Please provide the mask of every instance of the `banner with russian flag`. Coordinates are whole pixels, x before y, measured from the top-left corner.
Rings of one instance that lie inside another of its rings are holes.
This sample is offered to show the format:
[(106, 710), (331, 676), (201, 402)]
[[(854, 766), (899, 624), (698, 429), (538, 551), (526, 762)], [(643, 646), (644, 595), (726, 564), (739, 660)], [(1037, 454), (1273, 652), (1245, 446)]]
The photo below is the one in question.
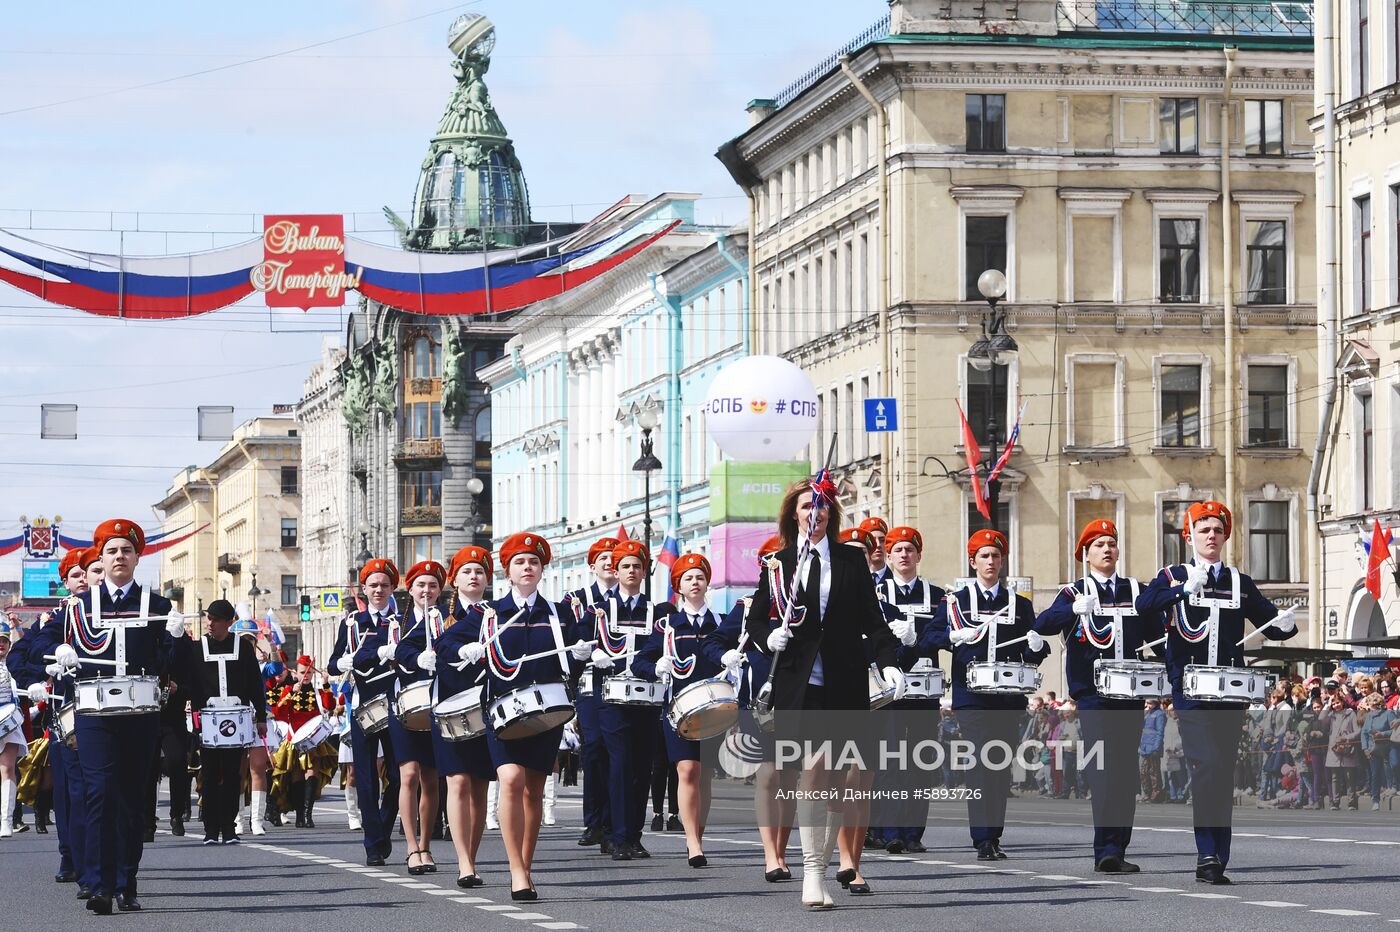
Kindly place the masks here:
[(674, 601), (674, 589), (670, 584), (670, 571), (679, 558), (680, 554), (678, 542), (669, 529), (663, 540), (660, 550), (657, 555), (657, 562), (666, 567), (666, 571), (668, 583), (668, 601)]

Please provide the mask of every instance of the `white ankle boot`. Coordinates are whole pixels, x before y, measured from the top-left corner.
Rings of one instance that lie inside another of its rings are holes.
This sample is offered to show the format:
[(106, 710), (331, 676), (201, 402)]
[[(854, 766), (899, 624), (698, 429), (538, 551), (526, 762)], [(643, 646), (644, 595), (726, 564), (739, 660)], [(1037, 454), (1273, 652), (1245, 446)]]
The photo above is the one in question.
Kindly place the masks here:
[(345, 803), (349, 829), (353, 831), (359, 831), (363, 828), (357, 805), (355, 793), (352, 787), (346, 787), (345, 794)]
[(262, 836), (266, 834), (266, 829), (261, 818), (266, 806), (267, 792), (254, 790), (251, 794), (250, 817), (250, 823), (251, 831), (254, 836)]
[(834, 904), (826, 888), (826, 872), (830, 859), (829, 835), (825, 803), (820, 801), (813, 805), (800, 807), (798, 813), (800, 838), (803, 862), (803, 881), (802, 904), (807, 909), (829, 909)]
[(496, 781), (491, 781), (489, 785), (487, 801), (486, 823), (485, 826), (487, 830), (495, 830), (499, 829), (499, 825), (497, 817), (499, 796), (499, 783)]
[(556, 794), (556, 777), (553, 773), (546, 778), (543, 793), (543, 820), (545, 825), (551, 826), (556, 824), (555, 812)]
[(11, 780), (4, 780), (0, 785), (0, 838), (12, 837), (12, 823), (17, 791), (17, 784)]

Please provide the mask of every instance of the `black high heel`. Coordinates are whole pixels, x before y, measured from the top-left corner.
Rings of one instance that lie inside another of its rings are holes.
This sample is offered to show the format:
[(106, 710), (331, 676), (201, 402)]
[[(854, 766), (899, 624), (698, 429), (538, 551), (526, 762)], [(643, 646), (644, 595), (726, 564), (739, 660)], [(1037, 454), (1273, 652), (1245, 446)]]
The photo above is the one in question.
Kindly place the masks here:
[(407, 872), (413, 876), (420, 876), (428, 872), (421, 864), (421, 860), (419, 866), (412, 866), (411, 861), (412, 857), (416, 855), (421, 855), (421, 851), (412, 851), (406, 856)]
[(856, 869), (842, 869), (837, 872), (835, 876), (841, 887), (845, 888), (849, 887), (857, 875)]
[(538, 900), (538, 892), (533, 886), (522, 890), (511, 890), (511, 900), (516, 901), (532, 902)]
[(701, 868), (706, 866), (708, 862), (706, 857), (703, 853), (688, 858), (688, 863), (691, 868)]
[(477, 874), (471, 874), (466, 876), (459, 876), (456, 882), (457, 886), (461, 888), (468, 889), (484, 885), (484, 881)]
[(857, 896), (866, 896), (873, 895), (870, 885), (866, 882), (851, 882), (847, 888), (850, 895)]

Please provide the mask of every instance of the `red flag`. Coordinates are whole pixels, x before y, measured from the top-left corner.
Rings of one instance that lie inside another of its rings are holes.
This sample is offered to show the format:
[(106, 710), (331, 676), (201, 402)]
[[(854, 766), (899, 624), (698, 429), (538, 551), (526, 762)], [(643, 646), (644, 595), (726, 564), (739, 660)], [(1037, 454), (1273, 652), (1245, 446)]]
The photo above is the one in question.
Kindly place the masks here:
[(1381, 579), (1380, 575), (1382, 566), (1391, 556), (1389, 544), (1392, 538), (1391, 531), (1382, 528), (1377, 518), (1374, 524), (1366, 571), (1365, 587), (1374, 599), (1379, 601), (1381, 597)]
[(631, 539), (628, 533), (624, 523), (619, 525), (619, 530), (616, 537), (619, 542), (627, 541)]
[(962, 438), (969, 469), (971, 485), (977, 510), (988, 520), (992, 520), (989, 504), (977, 472), (982, 456), (980, 447), (959, 403), (958, 404)]

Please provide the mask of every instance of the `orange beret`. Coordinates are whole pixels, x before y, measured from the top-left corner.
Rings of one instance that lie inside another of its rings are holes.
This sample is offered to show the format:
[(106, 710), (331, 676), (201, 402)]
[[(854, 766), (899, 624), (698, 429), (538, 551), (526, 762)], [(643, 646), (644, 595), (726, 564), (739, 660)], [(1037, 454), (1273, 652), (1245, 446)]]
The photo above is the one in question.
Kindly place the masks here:
[(1086, 524), (1079, 537), (1074, 554), (1076, 560), (1082, 559), (1087, 547), (1100, 537), (1107, 536), (1118, 540), (1118, 532), (1114, 522), (1100, 519), (1091, 521)]
[(391, 587), (395, 587), (399, 584), (400, 575), (398, 569), (391, 560), (380, 558), (369, 560), (360, 571), (359, 578), (361, 585), (365, 585), (370, 576), (379, 573), (389, 576)]
[(101, 554), (98, 548), (94, 546), (81, 549), (77, 560), (79, 565), (86, 570), (93, 564), (100, 561)]
[(681, 577), (689, 570), (698, 568), (703, 572), (708, 582), (712, 577), (711, 565), (705, 556), (697, 553), (689, 552), (679, 557), (670, 570), (671, 585), (673, 589), (678, 588)]
[(99, 553), (104, 549), (107, 542), (114, 539), (126, 539), (132, 543), (137, 554), (141, 554), (145, 545), (145, 535), (141, 527), (128, 519), (116, 518), (102, 522), (95, 530), (93, 545)]
[(984, 529), (976, 532), (968, 539), (967, 550), (969, 558), (974, 557), (981, 548), (991, 546), (999, 549), (1004, 556), (1009, 546), (1005, 535), (998, 531), (990, 529)]
[(858, 526), (841, 530), (838, 534), (838, 542), (842, 544), (863, 546), (868, 551), (873, 551), (876, 547), (873, 536), (867, 531)]
[(764, 556), (778, 552), (783, 549), (783, 542), (780, 535), (773, 535), (764, 542), (759, 548), (758, 553), (760, 558)]
[(587, 553), (587, 561), (590, 567), (596, 561), (598, 557), (604, 553), (610, 553), (617, 547), (619, 542), (616, 538), (610, 537), (604, 537), (599, 539), (591, 545)]
[(75, 548), (67, 551), (60, 561), (58, 577), (60, 581), (65, 580), (69, 572), (80, 565), (81, 558), (88, 548)]
[(1217, 518), (1223, 522), (1225, 535), (1227, 539), (1232, 535), (1232, 516), (1230, 511), (1224, 504), (1217, 501), (1205, 501), (1191, 504), (1187, 510), (1187, 517), (1182, 532), (1184, 537), (1190, 537), (1190, 529), (1194, 523), (1207, 518)]
[(882, 518), (876, 516), (872, 516), (862, 521), (858, 526), (861, 531), (872, 532), (887, 533), (889, 529), (887, 522)]
[(635, 540), (627, 540), (619, 542), (612, 552), (614, 569), (616, 569), (624, 558), (634, 556), (640, 558), (643, 564), (643, 571), (650, 572), (650, 556), (648, 548), (642, 542)]
[(314, 667), (314, 663), (313, 658), (309, 655), (304, 654), (297, 657), (296, 662), (296, 666)]
[(485, 548), (475, 545), (469, 545), (460, 549), (453, 557), (449, 574), (449, 579), (454, 581), (464, 566), (470, 563), (477, 563), (484, 568), (488, 576), (494, 574), (493, 563), (490, 551)]
[(548, 541), (539, 534), (531, 532), (519, 532), (506, 538), (501, 547), (499, 553), (500, 562), (504, 568), (508, 567), (514, 556), (522, 554), (533, 554), (539, 558), (542, 564), (549, 564), (552, 552)]
[(405, 586), (411, 586), (417, 576), (428, 575), (436, 578), (440, 586), (444, 584), (446, 579), (446, 570), (439, 562), (432, 560), (424, 560), (414, 564), (408, 571), (405, 577)]
[(922, 554), (922, 538), (920, 533), (914, 528), (910, 526), (896, 526), (888, 532), (883, 545), (887, 552), (896, 544), (902, 542), (909, 542), (913, 544), (918, 552)]

